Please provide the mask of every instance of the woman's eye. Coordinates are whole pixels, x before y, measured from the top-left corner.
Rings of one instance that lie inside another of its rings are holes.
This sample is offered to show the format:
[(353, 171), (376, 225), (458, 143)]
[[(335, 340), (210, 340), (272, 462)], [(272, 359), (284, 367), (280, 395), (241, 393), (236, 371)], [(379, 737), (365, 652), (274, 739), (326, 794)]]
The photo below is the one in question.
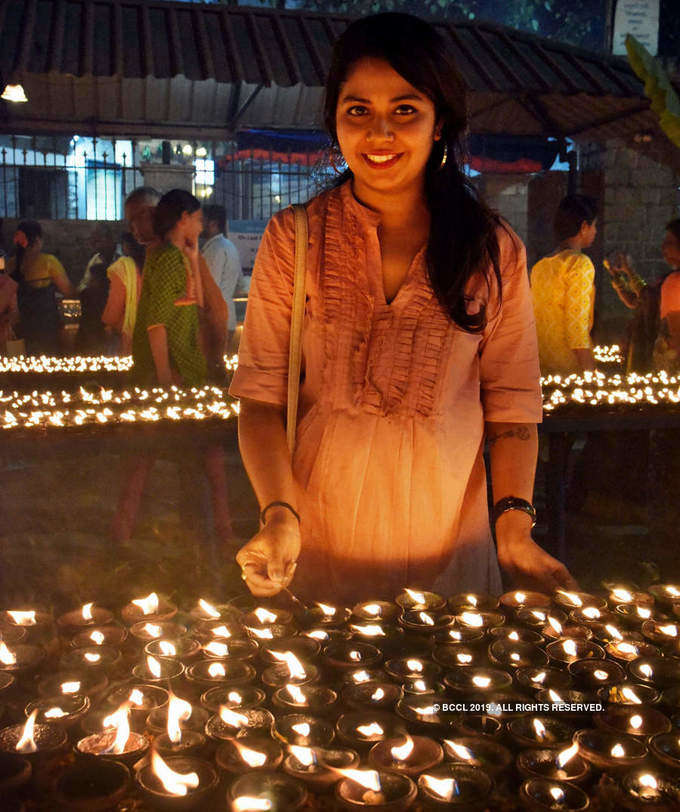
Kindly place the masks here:
[(359, 116), (363, 115), (366, 111), (366, 107), (361, 105), (353, 105), (352, 107), (348, 108), (347, 113), (352, 116)]
[(397, 115), (404, 115), (413, 113), (417, 112), (413, 106), (406, 104), (401, 104), (396, 110)]

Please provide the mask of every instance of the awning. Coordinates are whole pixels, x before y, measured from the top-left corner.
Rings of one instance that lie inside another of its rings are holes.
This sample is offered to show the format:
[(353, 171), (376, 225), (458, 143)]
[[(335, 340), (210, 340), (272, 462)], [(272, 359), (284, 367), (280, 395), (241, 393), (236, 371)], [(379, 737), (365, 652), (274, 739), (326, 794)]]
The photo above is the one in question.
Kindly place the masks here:
[[(5, 82), (14, 76), (23, 82), (30, 101), (23, 105), (0, 104), (0, 129), (5, 132), (87, 132), (220, 137), (241, 127), (319, 128), (324, 78), (333, 42), (352, 19), (348, 17), (301, 11), (134, 0), (0, 0), (0, 71)], [(625, 59), (595, 54), (514, 30), (479, 22), (442, 22), (436, 24), (451, 43), (470, 93), (472, 133), (568, 137), (584, 141), (620, 138), (669, 162), (678, 161), (678, 153), (663, 137), (639, 81)], [(655, 135), (650, 145), (632, 139), (643, 132)]]

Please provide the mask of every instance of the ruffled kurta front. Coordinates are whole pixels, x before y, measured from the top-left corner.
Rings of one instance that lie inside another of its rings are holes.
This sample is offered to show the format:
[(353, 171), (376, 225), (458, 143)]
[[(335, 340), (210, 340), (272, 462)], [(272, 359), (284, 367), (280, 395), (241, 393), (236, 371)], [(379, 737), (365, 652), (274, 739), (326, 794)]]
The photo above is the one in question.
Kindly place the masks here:
[[(383, 288), (378, 214), (356, 201), (349, 182), (314, 199), (308, 204), (309, 233), (301, 392), (293, 470), (300, 490), (303, 547), (292, 590), (305, 598), (349, 602), (374, 597), (392, 597), (406, 585), (452, 592), (460, 589), (497, 593), (502, 586), (489, 527), (483, 454), (484, 422), (540, 422), (541, 402), (535, 329), (522, 242), (501, 230), (503, 300), (500, 308), (481, 277), (469, 290), (471, 312), (486, 303), (489, 320), (484, 332), (474, 335), (458, 328), (441, 308), (427, 277), (424, 245), (414, 258), (397, 296), (388, 305)], [(256, 258), (237, 370), (230, 391), (234, 396), (285, 406), (295, 249), (293, 213), (289, 208), (277, 214), (267, 226)]]

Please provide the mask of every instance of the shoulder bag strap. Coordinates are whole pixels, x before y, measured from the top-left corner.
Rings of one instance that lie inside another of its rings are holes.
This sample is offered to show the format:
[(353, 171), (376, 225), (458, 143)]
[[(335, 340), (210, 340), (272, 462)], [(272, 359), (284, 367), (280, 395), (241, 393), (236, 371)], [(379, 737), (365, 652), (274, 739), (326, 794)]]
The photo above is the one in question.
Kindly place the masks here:
[(307, 259), (308, 229), (307, 214), (303, 205), (293, 205), (295, 220), (295, 269), (289, 352), (287, 411), (286, 431), (289, 450), (292, 457), (295, 446), (302, 352), (302, 331), (306, 293), (305, 288), (305, 279)]

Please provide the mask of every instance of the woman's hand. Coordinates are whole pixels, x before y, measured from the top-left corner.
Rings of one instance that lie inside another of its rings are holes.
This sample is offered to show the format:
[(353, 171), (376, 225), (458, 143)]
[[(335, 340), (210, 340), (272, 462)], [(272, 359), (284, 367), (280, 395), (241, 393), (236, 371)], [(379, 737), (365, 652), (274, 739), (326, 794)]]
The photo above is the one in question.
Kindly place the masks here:
[(267, 524), (237, 552), (236, 559), (242, 570), (242, 576), (251, 593), (259, 597), (271, 597), (288, 587), (294, 576), (301, 544), (299, 523), (287, 509), (269, 509)]
[(191, 262), (197, 266), (199, 258), (199, 248), (198, 241), (189, 237), (185, 237), (184, 252)]
[(517, 587), (530, 588), (550, 594), (557, 589), (579, 590), (578, 584), (565, 566), (535, 543), (527, 530), (525, 535), (498, 543), (498, 560), (503, 571)]

